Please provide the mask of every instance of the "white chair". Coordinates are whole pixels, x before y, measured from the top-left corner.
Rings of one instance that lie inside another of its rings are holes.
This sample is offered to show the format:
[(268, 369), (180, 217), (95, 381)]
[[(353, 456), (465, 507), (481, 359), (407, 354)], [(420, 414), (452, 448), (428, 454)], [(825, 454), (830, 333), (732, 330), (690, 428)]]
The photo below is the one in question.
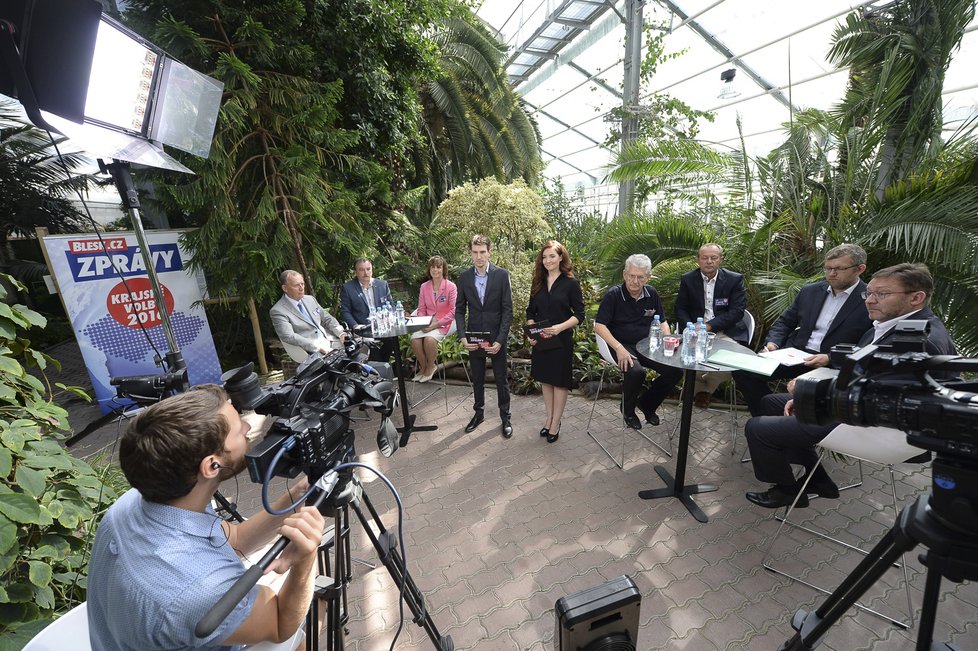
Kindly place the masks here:
[[(849, 425), (838, 425), (819, 444), (821, 451), (816, 467), (822, 463), (826, 454), (836, 452), (859, 460), (860, 482), (843, 487), (840, 491), (861, 485), (862, 461), (884, 466), (888, 472), (890, 493), (895, 523), (900, 511), (896, 495), (893, 467), (897, 463), (920, 462), (929, 458), (929, 453), (908, 443), (904, 432), (884, 427), (857, 427)], [(774, 566), (772, 560), (774, 545), (786, 526), (791, 526), (864, 555), (868, 552), (854, 545), (845, 542), (820, 531), (790, 521), (789, 518), (799, 497), (807, 491), (807, 487), (813, 473), (809, 473), (791, 506), (787, 507), (783, 517), (775, 517), (781, 522), (778, 530), (768, 547), (762, 562), (766, 569), (808, 586), (825, 594), (831, 594), (831, 590), (811, 583), (798, 576)], [(854, 604), (859, 608), (904, 628), (913, 627), (914, 613), (911, 598), (909, 577), (906, 562), (893, 565), (902, 569), (907, 603), (907, 621), (900, 621), (872, 609), (860, 603)]]
[[(596, 334), (594, 334), (601, 359), (601, 373), (598, 387), (595, 394), (586, 430), (587, 435), (592, 438), (620, 469), (624, 468), (626, 431), (635, 431), (625, 425), (623, 413), (620, 425), (621, 433), (621, 461), (619, 461), (591, 431), (591, 427), (595, 409), (604, 385), (604, 380), (608, 371), (618, 367), (605, 340)], [(671, 450), (666, 450), (658, 443), (650, 438), (641, 431), (636, 432), (668, 456), (672, 456)], [(620, 410), (623, 405), (620, 401)]]
[[(23, 651), (91, 651), (87, 613), (87, 602), (83, 602), (60, 617), (42, 630), (23, 647)], [(277, 644), (266, 642), (244, 647), (249, 651), (293, 651), (299, 647), (303, 638), (303, 631), (302, 627), (287, 641)]]
[[(444, 393), (446, 416), (455, 411), (466, 400), (468, 393), (453, 407), (449, 408), (448, 383), (445, 362), (436, 365), (436, 372), (439, 378), (438, 380), (431, 380), (427, 383), (433, 387), (424, 395), (419, 398), (415, 399), (413, 395), (415, 391), (420, 391), (416, 382), (412, 383), (412, 397), (409, 405), (412, 410), (439, 391)], [(464, 359), (459, 362), (466, 376), (466, 381), (470, 389), (469, 393), (473, 392), (471, 377)], [(442, 339), (439, 343), (439, 356), (441, 356), (441, 345), (452, 337), (456, 337), (454, 332)]]

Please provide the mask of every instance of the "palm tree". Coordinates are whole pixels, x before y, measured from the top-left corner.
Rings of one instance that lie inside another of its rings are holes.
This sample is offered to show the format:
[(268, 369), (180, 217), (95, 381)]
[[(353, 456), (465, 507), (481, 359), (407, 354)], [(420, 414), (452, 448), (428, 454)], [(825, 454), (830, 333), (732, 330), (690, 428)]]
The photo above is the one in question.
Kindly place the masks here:
[[(978, 289), (973, 280), (978, 269), (978, 147), (969, 124), (944, 141), (941, 137), (940, 102), (943, 73), (975, 11), (970, 0), (938, 0), (923, 2), (897, 2), (868, 14), (852, 14), (836, 32), (832, 52), (837, 66), (850, 66), (850, 84), (842, 103), (831, 112), (807, 111), (794, 116), (783, 144), (764, 157), (749, 161), (743, 150), (730, 154), (705, 151), (705, 146), (686, 140), (643, 148), (642, 144), (623, 153), (610, 177), (614, 180), (644, 178), (662, 198), (656, 212), (667, 220), (634, 218), (604, 234), (607, 255), (621, 256), (622, 248), (613, 244), (622, 229), (634, 229), (631, 252), (659, 247), (662, 265), (681, 260), (688, 269), (697, 246), (711, 239), (725, 243), (728, 265), (748, 275), (750, 309), (768, 323), (786, 308), (802, 284), (816, 276), (824, 250), (846, 240), (866, 247), (873, 270), (900, 261), (924, 261), (930, 265), (937, 284), (933, 301), (962, 350), (978, 350), (978, 333), (970, 326), (978, 316)], [(722, 205), (722, 220), (704, 218), (704, 210)]]
[(427, 185), (427, 194), (421, 204), (416, 221), (423, 223), (433, 216), (435, 207), (446, 197), (450, 189), (466, 181), (493, 176), (504, 183), (521, 177), (532, 186), (540, 170), (539, 133), (523, 102), (510, 87), (502, 67), (505, 49), (474, 14), (464, 9), (458, 16), (446, 20), (435, 39), (439, 49), (440, 75), (424, 84), (421, 89), (423, 142), (414, 150), (417, 186)]

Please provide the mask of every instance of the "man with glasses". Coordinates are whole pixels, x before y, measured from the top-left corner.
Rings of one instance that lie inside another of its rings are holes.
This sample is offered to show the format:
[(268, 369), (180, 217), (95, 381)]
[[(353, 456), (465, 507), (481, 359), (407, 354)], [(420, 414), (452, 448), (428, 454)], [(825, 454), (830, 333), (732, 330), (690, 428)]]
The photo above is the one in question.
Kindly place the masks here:
[[(595, 320), (594, 332), (607, 343), (616, 362), (623, 373), (623, 401), (622, 408), (626, 425), (639, 431), (643, 425), (635, 414), (636, 405), (640, 408), (648, 424), (659, 425), (660, 421), (656, 410), (683, 374), (681, 370), (655, 362), (641, 355), (636, 348), (637, 342), (647, 337), (656, 314), (660, 315), (662, 332), (670, 334), (661, 299), (656, 290), (647, 283), (651, 276), (651, 260), (645, 254), (633, 254), (626, 259), (623, 275), (624, 282), (609, 289), (601, 301)], [(638, 396), (646, 378), (646, 369), (655, 369), (657, 376), (650, 388)]]
[[(803, 465), (809, 474), (818, 462), (814, 446), (832, 431), (836, 425), (816, 426), (800, 422), (794, 415), (794, 405), (789, 394), (766, 396), (761, 409), (772, 411), (783, 405), (783, 416), (763, 416), (751, 418), (746, 424), (745, 431), (755, 474), (758, 480), (773, 484), (767, 491), (746, 493), (749, 501), (766, 508), (776, 508), (791, 504), (804, 478), (795, 480), (790, 464)], [(924, 264), (901, 263), (875, 272), (865, 292), (860, 292), (870, 317), (875, 320), (858, 341), (859, 346), (886, 344), (897, 322), (909, 319), (928, 321), (930, 328), (926, 344), (926, 352), (932, 355), (956, 355), (957, 351), (943, 323), (928, 307), (933, 290), (933, 278)], [(822, 465), (818, 465), (807, 491), (828, 498), (838, 498), (839, 492)], [(953, 372), (933, 372), (934, 377), (948, 379), (954, 376)], [(808, 507), (808, 496), (799, 497), (796, 507)], [(887, 379), (891, 381), (901, 379), (902, 375), (890, 375)], [(916, 384), (917, 380), (909, 373), (907, 380)]]
[[(678, 329), (688, 322), (695, 323), (698, 318), (703, 318), (706, 330), (744, 345), (749, 345), (747, 327), (743, 319), (746, 307), (746, 289), (742, 275), (721, 267), (723, 256), (722, 248), (717, 244), (709, 243), (700, 247), (697, 253), (698, 268), (682, 276), (675, 306)], [(694, 402), (699, 407), (708, 407), (713, 393), (720, 384), (729, 379), (728, 373), (698, 373), (695, 385)]]
[(732, 374), (738, 388), (743, 393), (752, 416), (766, 415), (761, 406), (763, 397), (771, 393), (768, 381), (794, 378), (815, 368), (828, 365), (828, 353), (834, 345), (856, 343), (872, 324), (862, 297), (867, 285), (859, 276), (866, 270), (866, 251), (856, 244), (841, 244), (826, 252), (824, 267), (825, 280), (803, 286), (790, 308), (781, 315), (769, 331), (764, 348), (769, 351), (790, 347), (802, 350), (810, 354), (802, 364), (792, 366), (780, 365), (770, 378), (746, 371), (736, 371)]

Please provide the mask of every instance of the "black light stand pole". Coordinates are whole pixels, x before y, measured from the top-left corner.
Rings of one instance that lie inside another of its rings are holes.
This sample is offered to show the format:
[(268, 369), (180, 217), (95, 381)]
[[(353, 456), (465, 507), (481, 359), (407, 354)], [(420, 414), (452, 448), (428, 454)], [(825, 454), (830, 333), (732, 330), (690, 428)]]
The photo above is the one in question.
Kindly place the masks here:
[(160, 318), (169, 349), (165, 356), (165, 360), (168, 373), (185, 371), (187, 367), (177, 342), (167, 313), (165, 300), (142, 224), (138, 194), (133, 183), (130, 162), (115, 160), (107, 164), (99, 158), (100, 171), (111, 174), (121, 198), (125, 209), (129, 214)]

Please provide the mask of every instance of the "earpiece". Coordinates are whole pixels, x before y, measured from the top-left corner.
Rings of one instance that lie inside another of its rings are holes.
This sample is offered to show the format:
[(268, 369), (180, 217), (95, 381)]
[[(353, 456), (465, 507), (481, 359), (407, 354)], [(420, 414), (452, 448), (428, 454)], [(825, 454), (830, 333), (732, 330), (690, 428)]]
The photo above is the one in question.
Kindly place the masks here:
[(215, 461), (211, 465), (211, 469), (217, 470), (216, 469), (224, 468), (225, 467)]

